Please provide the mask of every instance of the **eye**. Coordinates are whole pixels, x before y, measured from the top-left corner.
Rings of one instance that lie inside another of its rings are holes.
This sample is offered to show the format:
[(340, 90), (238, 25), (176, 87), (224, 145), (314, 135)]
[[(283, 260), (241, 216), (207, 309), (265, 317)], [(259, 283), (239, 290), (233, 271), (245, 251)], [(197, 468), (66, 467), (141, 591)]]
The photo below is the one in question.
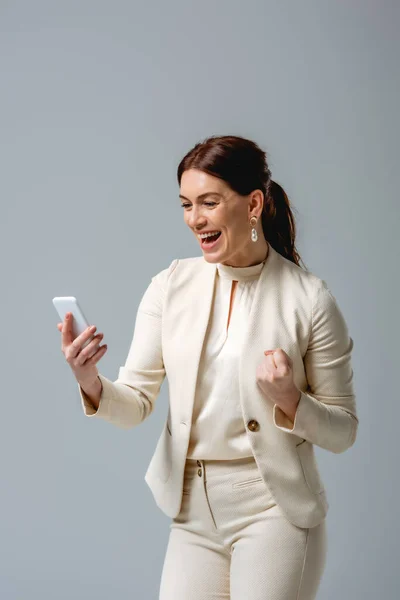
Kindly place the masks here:
[[(203, 203), (207, 206), (214, 206), (218, 203), (214, 202), (205, 202)], [(184, 208), (190, 207), (192, 205), (185, 203), (187, 204), (181, 204), (181, 207)]]

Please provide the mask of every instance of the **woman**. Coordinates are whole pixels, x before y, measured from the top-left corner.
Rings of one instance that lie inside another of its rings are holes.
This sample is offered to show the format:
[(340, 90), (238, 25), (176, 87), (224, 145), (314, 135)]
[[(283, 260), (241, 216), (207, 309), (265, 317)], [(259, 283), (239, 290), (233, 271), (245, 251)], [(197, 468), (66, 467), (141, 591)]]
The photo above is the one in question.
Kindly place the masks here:
[(87, 416), (102, 418), (124, 428), (136, 426), (150, 415), (166, 374), (169, 387), (169, 414), (145, 477), (159, 507), (171, 518), (170, 534), (160, 586), (160, 600), (206, 600), (228, 598), (232, 600), (311, 600), (315, 597), (325, 566), (327, 550), (325, 517), (329, 506), (314, 454), (314, 444), (338, 454), (353, 446), (358, 428), (351, 363), (352, 343), (343, 316), (325, 282), (302, 267), (295, 246), (295, 224), (286, 193), (271, 177), (264, 152), (252, 141), (233, 136), (212, 137), (196, 145), (182, 160), (177, 170), (184, 220), (199, 241), (203, 256), (176, 260), (152, 278), (139, 306), (130, 351), (115, 383), (98, 373), (96, 364), (107, 350), (100, 333), (84, 350), (82, 346), (96, 328), (72, 339), (69, 319), (62, 324), (62, 348), (78, 382), (83, 408)]

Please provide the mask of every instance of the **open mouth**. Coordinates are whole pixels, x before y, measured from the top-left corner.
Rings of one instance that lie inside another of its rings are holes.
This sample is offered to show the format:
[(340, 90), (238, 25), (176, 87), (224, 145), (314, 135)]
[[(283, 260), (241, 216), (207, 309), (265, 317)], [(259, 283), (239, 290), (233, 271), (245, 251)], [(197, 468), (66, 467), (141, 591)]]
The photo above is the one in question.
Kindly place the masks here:
[(208, 248), (212, 246), (217, 242), (221, 235), (221, 232), (219, 232), (214, 235), (210, 236), (209, 236), (206, 238), (201, 240), (201, 246), (204, 247)]

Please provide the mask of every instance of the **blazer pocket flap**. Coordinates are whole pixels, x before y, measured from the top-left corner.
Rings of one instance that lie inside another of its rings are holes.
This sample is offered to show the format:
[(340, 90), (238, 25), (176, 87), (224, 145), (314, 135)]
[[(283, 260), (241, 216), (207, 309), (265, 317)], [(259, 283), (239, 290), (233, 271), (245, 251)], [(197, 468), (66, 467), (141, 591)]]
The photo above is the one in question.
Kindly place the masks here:
[(309, 488), (313, 493), (318, 494), (325, 489), (320, 474), (314, 451), (313, 445), (305, 440), (305, 441), (297, 445), (296, 449), (303, 472), (304, 477)]

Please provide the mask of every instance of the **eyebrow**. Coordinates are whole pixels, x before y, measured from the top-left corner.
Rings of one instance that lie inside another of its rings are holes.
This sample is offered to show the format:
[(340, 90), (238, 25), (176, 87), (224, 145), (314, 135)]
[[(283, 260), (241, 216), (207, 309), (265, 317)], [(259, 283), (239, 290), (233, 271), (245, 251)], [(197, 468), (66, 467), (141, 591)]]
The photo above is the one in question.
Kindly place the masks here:
[[(207, 192), (202, 194), (197, 197), (198, 200), (201, 200), (207, 197), (212, 195), (215, 196), (223, 197), (222, 195), (216, 192)], [(190, 200), (184, 196), (180, 194), (179, 197), (180, 198), (186, 200)]]

